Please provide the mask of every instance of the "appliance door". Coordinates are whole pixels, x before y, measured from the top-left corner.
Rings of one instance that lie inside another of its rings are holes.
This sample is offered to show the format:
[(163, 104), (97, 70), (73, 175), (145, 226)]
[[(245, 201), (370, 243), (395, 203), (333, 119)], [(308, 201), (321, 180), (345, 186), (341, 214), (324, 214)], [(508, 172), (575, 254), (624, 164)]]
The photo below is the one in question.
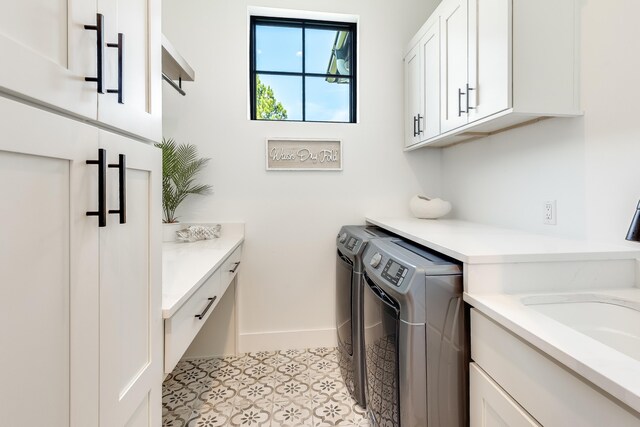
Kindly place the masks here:
[(427, 341), (427, 375), (428, 417), (429, 425), (460, 427), (468, 425), (467, 416), (467, 385), (468, 355), (465, 311), (462, 293), (463, 288), (461, 275), (427, 277), (426, 311), (427, 315), (426, 337)]
[(353, 262), (337, 249), (336, 272), (336, 324), (338, 339), (339, 343), (344, 351), (346, 351), (351, 357), (353, 354), (352, 319), (352, 302), (353, 270)]
[(399, 339), (400, 313), (398, 303), (391, 298), (365, 273), (364, 275), (366, 283), (364, 294), (364, 338), (366, 357), (367, 406), (369, 414), (374, 426), (395, 427), (400, 426), (399, 377)]

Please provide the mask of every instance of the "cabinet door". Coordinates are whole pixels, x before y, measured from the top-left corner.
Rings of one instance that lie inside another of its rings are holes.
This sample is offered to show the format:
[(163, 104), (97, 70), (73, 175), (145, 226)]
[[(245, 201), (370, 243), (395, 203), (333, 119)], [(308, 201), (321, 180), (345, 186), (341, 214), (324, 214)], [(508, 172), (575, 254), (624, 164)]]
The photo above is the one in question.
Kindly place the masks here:
[(0, 388), (3, 426), (97, 427), (98, 415), (98, 229), (97, 218), (87, 216), (85, 212), (97, 209), (97, 167), (85, 162), (97, 158), (98, 140), (97, 129), (0, 97), (0, 127), (4, 131), (0, 143), (0, 296), (0, 318), (3, 326), (0, 330), (0, 366), (4, 367)]
[(121, 214), (109, 214), (107, 226), (100, 229), (100, 425), (111, 427), (153, 427), (161, 425), (162, 339), (161, 294), (161, 160), (160, 149), (104, 131), (100, 131), (100, 145), (107, 151), (110, 165), (120, 164), (119, 154), (124, 154), (126, 163), (124, 184), (125, 194), (120, 193), (120, 169), (110, 167), (107, 179), (107, 202), (109, 210), (120, 210), (120, 200), (126, 201), (126, 224), (120, 224)]
[(467, 10), (467, 0), (446, 0), (440, 5), (441, 26), (441, 84), (442, 89), (441, 96), (442, 108), (441, 129), (443, 133), (466, 124), (468, 119), (466, 111), (466, 88), (468, 81), (468, 51), (467, 28), (468, 21)]
[(422, 114), (419, 120), (419, 138), (421, 142), (440, 134), (440, 92), (441, 88), (440, 75), (440, 23), (439, 19), (435, 19), (433, 25), (429, 27), (425, 35), (419, 43), (422, 62), (421, 78), (423, 91), (421, 108)]
[(421, 107), (422, 85), (420, 58), (420, 45), (418, 44), (407, 54), (404, 61), (405, 83), (405, 148), (420, 142), (417, 126), (418, 115), (423, 114)]
[(469, 0), (469, 84), (471, 89), (469, 93), (469, 122), (481, 119), (512, 107), (512, 74), (511, 70), (512, 58), (512, 0)]
[[(160, 0), (98, 0), (98, 9), (105, 17), (105, 41), (113, 47), (107, 47), (105, 53), (105, 85), (107, 90), (120, 90), (122, 94), (108, 93), (99, 97), (98, 106), (98, 120), (108, 125), (143, 138), (158, 142), (161, 138), (161, 59)], [(117, 46), (120, 32), (123, 36), (121, 52)]]
[(485, 373), (475, 363), (471, 363), (469, 372), (470, 374), (470, 427), (539, 427), (541, 426), (506, 393)]
[(0, 17), (0, 49), (3, 59), (0, 69), (0, 91), (23, 97), (77, 114), (92, 119), (96, 119), (97, 97), (96, 83), (84, 81), (84, 77), (95, 77), (97, 72), (96, 31), (85, 30), (84, 25), (96, 25), (96, 1), (78, 0), (20, 0), (3, 2)]

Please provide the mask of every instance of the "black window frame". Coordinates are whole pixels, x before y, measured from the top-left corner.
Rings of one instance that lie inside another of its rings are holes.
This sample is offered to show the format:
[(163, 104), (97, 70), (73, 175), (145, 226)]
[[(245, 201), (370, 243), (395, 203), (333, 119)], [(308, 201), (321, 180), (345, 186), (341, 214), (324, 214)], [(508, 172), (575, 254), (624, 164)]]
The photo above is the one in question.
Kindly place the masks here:
[[(258, 121), (322, 123), (330, 123), (353, 124), (357, 122), (357, 24), (350, 22), (327, 21), (307, 19), (285, 18), (262, 16), (250, 16), (250, 49), (249, 53), (250, 59), (249, 75), (250, 83), (250, 119)], [(278, 26), (302, 29), (302, 71), (298, 72), (257, 70), (256, 45), (256, 25)], [(302, 77), (302, 120), (266, 120), (257, 118), (256, 97), (256, 75), (272, 75)], [(306, 73), (306, 47), (305, 32), (306, 28), (342, 31), (350, 31), (351, 47), (349, 70), (349, 75), (336, 74)], [(323, 121), (306, 119), (306, 77), (320, 77), (325, 78), (342, 77), (350, 79), (349, 98), (349, 121)]]

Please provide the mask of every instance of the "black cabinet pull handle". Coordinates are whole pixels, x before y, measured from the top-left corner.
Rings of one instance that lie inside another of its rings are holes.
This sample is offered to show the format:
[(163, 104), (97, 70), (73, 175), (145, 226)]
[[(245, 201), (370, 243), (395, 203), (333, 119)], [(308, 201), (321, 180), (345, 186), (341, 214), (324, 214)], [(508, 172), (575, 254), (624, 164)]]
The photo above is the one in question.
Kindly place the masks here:
[(476, 108), (474, 107), (470, 107), (470, 103), (469, 99), (470, 95), (470, 91), (474, 91), (476, 89), (470, 87), (469, 84), (466, 84), (466, 113), (468, 114), (470, 110), (472, 110)]
[(111, 48), (118, 48), (118, 89), (108, 89), (107, 92), (110, 93), (114, 93), (118, 94), (118, 103), (124, 104), (123, 95), (123, 77), (124, 43), (124, 33), (118, 33), (118, 43), (107, 43), (107, 46)]
[(108, 213), (111, 214), (119, 214), (119, 224), (126, 224), (126, 155), (123, 154), (119, 154), (119, 163), (115, 164), (109, 164), (108, 167), (111, 168), (117, 168), (119, 177), (119, 209), (115, 210), (109, 210)]
[(99, 227), (106, 227), (106, 153), (106, 149), (98, 149), (98, 160), (87, 160), (85, 164), (92, 165), (98, 165), (98, 211), (87, 211), (86, 216), (98, 216), (98, 223)]
[(418, 136), (422, 133), (424, 133), (424, 130), (421, 130), (420, 121), (421, 120), (425, 118), (418, 114), (417, 119), (417, 132)]
[(462, 110), (462, 96), (465, 95), (465, 92), (461, 91), (463, 90), (459, 88), (458, 101), (458, 117), (461, 117), (462, 113), (466, 113), (464, 112), (466, 111)]
[(97, 93), (102, 94), (104, 93), (103, 85), (104, 65), (103, 56), (104, 58), (104, 18), (102, 14), (98, 13), (96, 16), (96, 25), (84, 25), (84, 30), (89, 30), (96, 31), (97, 35), (96, 40), (97, 38), (97, 77), (85, 77), (85, 81), (97, 83)]
[(208, 299), (209, 302), (205, 308), (202, 313), (201, 313), (194, 316), (200, 320), (202, 320), (206, 314), (217, 298), (217, 296), (215, 296), (213, 297)]
[(236, 262), (233, 264), (235, 264), (233, 268), (230, 270), (229, 271), (230, 273), (234, 273), (236, 272), (238, 268), (241, 263), (242, 262)]
[(413, 135), (415, 138), (418, 134), (416, 130), (417, 117), (415, 116), (413, 116)]

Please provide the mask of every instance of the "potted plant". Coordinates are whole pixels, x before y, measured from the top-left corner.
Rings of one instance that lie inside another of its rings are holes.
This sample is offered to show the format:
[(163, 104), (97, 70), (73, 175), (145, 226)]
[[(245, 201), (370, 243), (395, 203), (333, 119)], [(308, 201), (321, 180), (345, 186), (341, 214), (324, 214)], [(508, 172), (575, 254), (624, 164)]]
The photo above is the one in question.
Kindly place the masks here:
[(164, 241), (175, 241), (175, 232), (180, 228), (176, 211), (180, 204), (190, 195), (205, 195), (211, 192), (211, 185), (195, 183), (195, 177), (206, 165), (211, 160), (207, 158), (198, 158), (197, 147), (191, 144), (178, 144), (172, 139), (164, 139), (161, 143), (154, 145), (162, 150), (162, 165), (163, 169), (162, 184), (162, 196), (164, 232)]

